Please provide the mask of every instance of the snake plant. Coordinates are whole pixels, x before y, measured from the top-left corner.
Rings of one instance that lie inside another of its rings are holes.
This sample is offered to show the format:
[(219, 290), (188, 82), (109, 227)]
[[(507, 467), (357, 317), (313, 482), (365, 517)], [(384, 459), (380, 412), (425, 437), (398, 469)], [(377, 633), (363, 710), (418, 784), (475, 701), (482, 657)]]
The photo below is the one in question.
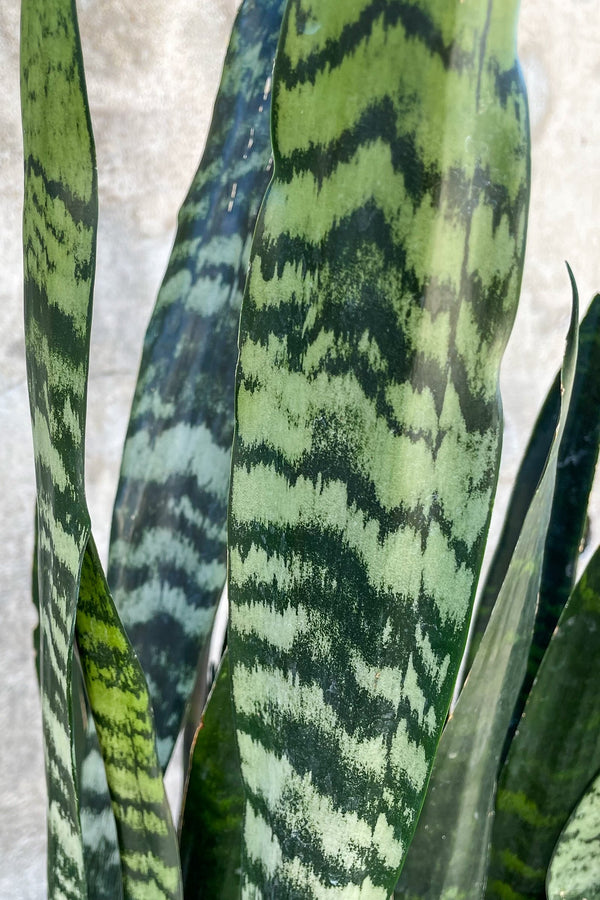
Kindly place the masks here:
[[(25, 165), (24, 243), (26, 347), (37, 486), (34, 595), (39, 608), (39, 669), (48, 792), (48, 886), (51, 899), (217, 898), (469, 900), (600, 896), (599, 719), (600, 557), (596, 554), (579, 582), (574, 578), (600, 436), (600, 296), (579, 327), (576, 288), (563, 366), (542, 410), (519, 474), (502, 538), (472, 616), (498, 474), (502, 427), (498, 377), (520, 292), (529, 196), (528, 104), (515, 51), (517, 0), (243, 0), (234, 25), (204, 156), (180, 213), (173, 251), (146, 336), (115, 503), (107, 578), (96, 554), (85, 497), (84, 464), (86, 392), (98, 213), (94, 146), (74, 0), (22, 0), (21, 74)], [(178, 835), (172, 822), (161, 778), (194, 695), (202, 710), (191, 744)], [(230, 605), (227, 644), (207, 699), (208, 651), (217, 603), (226, 586)], [(473, 615), (467, 679), (448, 714)]]

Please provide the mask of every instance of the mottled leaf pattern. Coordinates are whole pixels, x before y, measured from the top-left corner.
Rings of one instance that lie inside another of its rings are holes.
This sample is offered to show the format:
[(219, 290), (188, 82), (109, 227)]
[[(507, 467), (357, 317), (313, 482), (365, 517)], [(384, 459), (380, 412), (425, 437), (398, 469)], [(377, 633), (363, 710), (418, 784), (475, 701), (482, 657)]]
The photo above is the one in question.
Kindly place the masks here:
[(596, 552), (568, 601), (540, 666), (499, 782), (488, 883), (487, 897), (494, 900), (504, 900), (509, 889), (512, 900), (545, 900), (545, 877), (554, 846), (572, 810), (588, 784), (600, 768), (600, 605), (600, 550)]
[(183, 897), (176, 836), (172, 825), (156, 751), (152, 716), (147, 689), (140, 665), (123, 630), (107, 587), (94, 544), (91, 537), (83, 560), (77, 616), (77, 640), (89, 699), (103, 756), (119, 840), (124, 900)]
[(190, 760), (180, 841), (185, 894), (186, 900), (213, 900), (238, 900), (240, 889), (241, 844), (244, 799), (235, 735), (231, 697), (229, 658), (226, 652), (214, 684), (196, 736)]
[(489, 623), (471, 671), (440, 741), (428, 791), (415, 835), (395, 895), (408, 900), (480, 900), (484, 894), (498, 769), (506, 735), (525, 672), (532, 635), (546, 539), (555, 485), (558, 451), (570, 402), (577, 351), (577, 295), (573, 281), (573, 311), (562, 374), (562, 404), (558, 429), (542, 479), (531, 504)]
[(33, 433), (37, 491), (37, 582), (40, 617), (40, 677), (48, 801), (48, 895), (53, 900), (87, 897), (71, 732), (71, 679), (79, 568), (89, 532), (89, 518), (84, 499), (83, 470), (86, 379), (97, 217), (97, 193), (93, 139), (88, 113), (75, 9), (72, 0), (23, 0), (21, 23), (21, 92), (25, 169), (25, 188), (23, 234), (24, 256), (25, 326), (28, 382)]
[(274, 176), (259, 219), (242, 313), (230, 519), (230, 647), (238, 739), (246, 797), (242, 897), (388, 898), (412, 833), (460, 660), (496, 482), (499, 445), (498, 365), (513, 319), (520, 282), (528, 190), (527, 106), (514, 53), (515, 3), (440, 3), (352, 0), (342, 3), (289, 0), (275, 66), (273, 108)]
[(226, 575), (226, 515), (233, 422), (234, 375), (240, 307), (255, 220), (271, 172), (269, 126), (271, 73), (284, 0), (244, 0), (234, 27), (204, 156), (181, 211), (175, 245), (147, 333), (124, 454), (112, 528), (108, 578), (118, 608), (146, 674), (153, 700), (161, 764), (167, 765), (195, 675), (199, 652), (209, 631)]
[(600, 896), (600, 775), (598, 775), (579, 803), (557, 844), (548, 874), (547, 883), (547, 900), (598, 900)]
[[(86, 713), (78, 668), (74, 667), (74, 639), (77, 634), (88, 692), (95, 713), (119, 823), (125, 899), (180, 897), (180, 876), (175, 836), (166, 806), (161, 773), (157, 763), (149, 699), (143, 677), (110, 600), (92, 541), (84, 485), (85, 408), (97, 220), (97, 191), (92, 130), (89, 118), (75, 7), (71, 0), (25, 0), (22, 9), (22, 108), (25, 160), (24, 252), (25, 272), (25, 319), (27, 367), (37, 484), (37, 584), (33, 591), (40, 610), (40, 676), (48, 797), (48, 892), (51, 899), (91, 900), (103, 891), (87, 891), (87, 874), (78, 794), (85, 782), (85, 766), (79, 766), (74, 740), (85, 741)], [(132, 856), (139, 844), (144, 848), (151, 847), (140, 862)], [(115, 718), (120, 715), (118, 741), (114, 739)], [(163, 834), (162, 842), (151, 842), (157, 830)], [(169, 842), (173, 850), (170, 860), (164, 849)], [(153, 878), (152, 868), (160, 871), (161, 879)]]

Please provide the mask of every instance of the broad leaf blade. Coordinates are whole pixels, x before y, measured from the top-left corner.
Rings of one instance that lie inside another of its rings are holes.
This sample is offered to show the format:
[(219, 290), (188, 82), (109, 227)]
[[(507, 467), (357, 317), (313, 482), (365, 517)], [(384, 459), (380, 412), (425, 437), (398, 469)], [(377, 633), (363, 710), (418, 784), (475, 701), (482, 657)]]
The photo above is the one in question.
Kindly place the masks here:
[(515, 4), (456, 3), (424, 9), (422, 4), (292, 1), (287, 6), (274, 74), (273, 129), (275, 172), (258, 223), (241, 322), (230, 520), (230, 646), (234, 703), (246, 797), (243, 896), (389, 896), (413, 829), (462, 653), (496, 479), (499, 444), (498, 368), (519, 291), (528, 187), (527, 112), (514, 50)]
[(93, 138), (89, 119), (76, 15), (73, 0), (23, 0), (21, 22), (21, 92), (25, 169), (25, 191), (23, 228), (26, 355), (37, 486), (37, 582), (40, 617), (40, 676), (48, 800), (48, 896), (85, 899), (86, 888), (71, 731), (72, 706), (71, 679), (79, 567), (89, 533), (89, 516), (85, 505), (83, 480), (85, 409), (89, 332), (97, 223), (97, 190)]
[(570, 401), (577, 351), (577, 295), (573, 281), (573, 310), (562, 373), (563, 392), (559, 425), (542, 479), (531, 504), (492, 615), (471, 671), (441, 738), (427, 794), (416, 832), (396, 890), (396, 896), (414, 900), (478, 900), (485, 892), (488, 853), (499, 763), (514, 707), (524, 676), (532, 636), (546, 537), (555, 485), (558, 451)]
[(583, 796), (561, 836), (557, 844), (548, 874), (547, 885), (547, 900), (597, 900), (600, 896), (600, 774)]
[(600, 681), (600, 550), (596, 552), (567, 603), (544, 657), (521, 719), (499, 782), (492, 839), (492, 849), (487, 898), (504, 898), (509, 886), (517, 899), (545, 900), (545, 878), (554, 846), (569, 815), (600, 766), (600, 693), (597, 688)]
[(187, 783), (180, 843), (185, 895), (186, 900), (210, 900), (217, 897), (221, 900), (238, 900), (240, 889), (242, 827), (244, 807), (244, 797), (235, 738), (228, 655), (226, 651), (209, 698), (192, 750)]
[(234, 377), (240, 307), (255, 219), (270, 176), (270, 79), (284, 0), (244, 0), (234, 26), (204, 156), (181, 211), (175, 244), (147, 334), (124, 453), (113, 521), (108, 576), (118, 609), (150, 683), (162, 766), (168, 762), (194, 680), (199, 653), (211, 627), (214, 610), (226, 579), (226, 515), (233, 422)]

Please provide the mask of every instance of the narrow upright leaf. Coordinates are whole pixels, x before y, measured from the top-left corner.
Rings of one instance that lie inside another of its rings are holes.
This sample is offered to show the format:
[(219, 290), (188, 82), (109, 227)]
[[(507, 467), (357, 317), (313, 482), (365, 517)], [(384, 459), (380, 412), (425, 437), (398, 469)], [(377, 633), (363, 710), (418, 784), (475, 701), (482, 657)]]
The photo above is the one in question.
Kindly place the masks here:
[(547, 900), (598, 900), (600, 896), (600, 775), (598, 775), (579, 803), (558, 842), (555, 851), (548, 874), (547, 883)]
[(97, 223), (97, 190), (94, 147), (88, 111), (74, 0), (23, 0), (21, 22), (21, 93), (25, 170), (25, 188), (23, 230), (26, 352), (37, 489), (37, 580), (40, 621), (40, 678), (48, 802), (48, 897), (85, 899), (86, 887), (71, 730), (72, 710), (71, 680), (79, 569), (89, 532), (89, 518), (84, 498), (83, 451), (89, 334)]
[(164, 768), (168, 762), (194, 680), (199, 652), (211, 628), (214, 611), (226, 578), (226, 516), (233, 423), (234, 376), (240, 308), (255, 218), (271, 173), (269, 125), (271, 74), (284, 0), (244, 0), (234, 26), (204, 156), (181, 211), (174, 248), (147, 333), (124, 453), (113, 521), (108, 576), (118, 609), (150, 683), (157, 730), (159, 757)]
[[(125, 876), (124, 899), (152, 897), (173, 900), (180, 896), (180, 875), (175, 836), (169, 816), (155, 750), (152, 717), (146, 685), (110, 600), (92, 541), (84, 484), (85, 410), (97, 222), (97, 190), (92, 130), (88, 111), (75, 7), (71, 0), (24, 0), (22, 8), (22, 108), (25, 158), (24, 254), (25, 272), (25, 326), (27, 366), (37, 488), (37, 599), (40, 617), (40, 677), (48, 798), (48, 892), (51, 900), (91, 900), (97, 893), (88, 894), (78, 792), (84, 779), (78, 777), (75, 739), (84, 740), (82, 695), (74, 675), (74, 638), (78, 637), (86, 683), (99, 734), (120, 829), (120, 856)], [(110, 741), (115, 716), (120, 716), (119, 742)], [(132, 859), (141, 846), (144, 861)], [(148, 872), (154, 867), (162, 877), (153, 879)], [(159, 831), (163, 840), (152, 844), (152, 836)], [(127, 771), (130, 755), (135, 759), (133, 769)], [(120, 807), (117, 800), (126, 792), (125, 803)], [(165, 848), (170, 843), (173, 850), (170, 858)], [(123, 652), (116, 660), (115, 647)]]
[(493, 831), (487, 897), (502, 900), (510, 887), (512, 900), (545, 900), (545, 878), (555, 844), (573, 808), (600, 766), (600, 551), (597, 550), (567, 603), (542, 661), (500, 778)]
[(520, 282), (528, 191), (527, 107), (514, 51), (516, 3), (450, 3), (289, 0), (275, 66), (273, 108), (274, 176), (258, 222), (241, 322), (230, 520), (230, 645), (234, 704), (246, 799), (242, 897), (362, 897), (388, 899), (412, 834), (460, 661), (497, 478), (500, 420), (497, 371), (515, 311)]
[[(586, 512), (597, 460), (600, 441), (600, 295), (595, 295), (579, 329), (579, 348), (571, 403), (559, 451), (555, 492), (546, 545), (535, 630), (526, 679), (521, 694), (521, 701), (515, 715), (517, 722), (551, 635), (574, 583), (581, 542), (585, 528)], [(469, 669), (477, 651), (503, 580), (528, 508), (540, 478), (556, 425), (560, 404), (560, 373), (553, 383), (538, 417), (515, 483), (501, 536), (485, 582), (477, 612), (469, 654)]]
[(410, 900), (480, 900), (484, 894), (498, 768), (512, 714), (524, 676), (531, 642), (547, 532), (555, 485), (558, 451), (569, 407), (577, 350), (577, 295), (573, 281), (573, 310), (562, 373), (562, 404), (558, 428), (542, 479), (531, 504), (488, 626), (468, 678), (442, 735), (421, 816), (395, 895)]

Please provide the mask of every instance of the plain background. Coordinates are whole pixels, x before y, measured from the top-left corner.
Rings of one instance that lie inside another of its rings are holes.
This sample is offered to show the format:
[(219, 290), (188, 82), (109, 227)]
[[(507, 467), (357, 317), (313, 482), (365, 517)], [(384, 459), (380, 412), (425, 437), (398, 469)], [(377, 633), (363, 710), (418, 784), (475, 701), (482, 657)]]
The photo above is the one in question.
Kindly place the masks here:
[[(173, 241), (176, 216), (200, 157), (237, 0), (84, 0), (78, 5), (99, 169), (100, 219), (90, 376), (87, 445), (88, 497), (96, 539), (104, 558), (123, 438), (145, 329)], [(519, 51), (529, 90), (532, 127), (532, 194), (527, 255), (520, 309), (504, 365), (502, 382), (506, 425), (503, 462), (492, 536), (496, 535), (512, 478), (539, 406), (559, 364), (569, 318), (570, 295), (564, 260), (569, 260), (578, 280), (583, 311), (600, 284), (600, 54), (600, 4), (595, 0), (522, 0)], [(25, 377), (22, 311), (21, 213), (22, 171), (18, 84), (18, 0), (1, 0), (0, 21), (0, 357), (0, 900), (41, 900), (45, 895), (45, 807), (40, 710), (31, 649), (31, 633), (35, 620), (29, 590), (34, 494), (34, 482)], [(600, 540), (598, 503), (592, 515), (592, 547)]]

